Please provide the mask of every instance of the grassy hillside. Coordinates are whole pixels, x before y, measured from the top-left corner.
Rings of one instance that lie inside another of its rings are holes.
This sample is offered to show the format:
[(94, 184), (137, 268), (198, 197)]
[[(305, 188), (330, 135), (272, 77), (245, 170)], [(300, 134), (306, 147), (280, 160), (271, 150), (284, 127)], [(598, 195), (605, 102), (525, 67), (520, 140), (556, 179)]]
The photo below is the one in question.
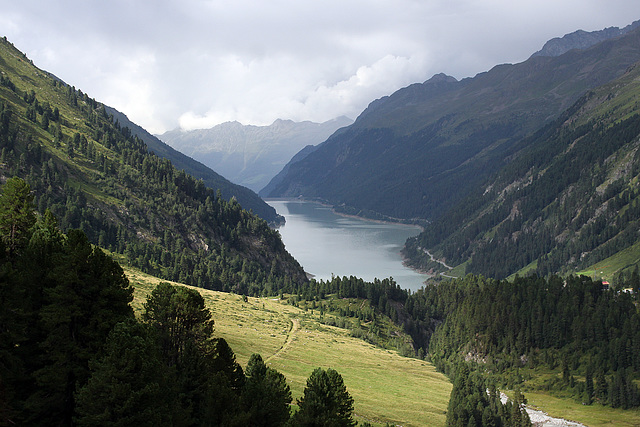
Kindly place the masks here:
[[(355, 400), (355, 411), (358, 420), (407, 426), (444, 425), (451, 385), (445, 376), (437, 372), (429, 362), (399, 356), (396, 351), (380, 349), (359, 339), (349, 336), (348, 330), (322, 324), (318, 310), (306, 310), (298, 308), (276, 298), (249, 298), (246, 303), (240, 295), (204, 290), (200, 290), (215, 319), (215, 334), (226, 339), (235, 353), (239, 362), (245, 367), (251, 354), (260, 353), (268, 365), (283, 373), (289, 382), (295, 399), (301, 396), (308, 377), (315, 367), (334, 368), (341, 374), (350, 393)], [(145, 298), (160, 280), (131, 269), (126, 271), (135, 289), (133, 305), (139, 313)]]
[(584, 275), (613, 283), (616, 279), (618, 275), (635, 267), (640, 259), (640, 242), (638, 242), (633, 245), (619, 252), (612, 256), (590, 266), (583, 270), (577, 272), (577, 274)]

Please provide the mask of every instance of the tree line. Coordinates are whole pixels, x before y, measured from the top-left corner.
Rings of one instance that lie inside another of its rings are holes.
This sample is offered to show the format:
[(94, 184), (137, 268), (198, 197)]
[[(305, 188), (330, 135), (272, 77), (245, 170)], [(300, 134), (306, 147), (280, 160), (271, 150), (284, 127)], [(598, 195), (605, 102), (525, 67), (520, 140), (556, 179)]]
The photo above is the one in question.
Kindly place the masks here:
[[(640, 406), (640, 394), (635, 382), (640, 376), (640, 317), (637, 306), (637, 296), (640, 291), (640, 275), (637, 269), (630, 273), (622, 274), (609, 286), (585, 276), (518, 277), (511, 281), (493, 279), (472, 275), (427, 286), (416, 292), (401, 289), (392, 279), (366, 281), (353, 277), (335, 277), (328, 281), (312, 281), (291, 298), (311, 301), (310, 307), (355, 319), (343, 324), (365, 339), (372, 334), (380, 316), (385, 315), (404, 328), (413, 340), (413, 350), (404, 354), (427, 358), (455, 382), (456, 374), (463, 364), (478, 376), (487, 377), (487, 372), (492, 372), (483, 387), (495, 386), (518, 388), (525, 380), (520, 369), (542, 367), (559, 373), (542, 386), (546, 390), (564, 390), (585, 404), (597, 403), (626, 409)], [(328, 297), (361, 298), (369, 301), (368, 305), (337, 305)], [(362, 333), (361, 322), (367, 322), (368, 332)], [(383, 342), (371, 335), (374, 343)]]

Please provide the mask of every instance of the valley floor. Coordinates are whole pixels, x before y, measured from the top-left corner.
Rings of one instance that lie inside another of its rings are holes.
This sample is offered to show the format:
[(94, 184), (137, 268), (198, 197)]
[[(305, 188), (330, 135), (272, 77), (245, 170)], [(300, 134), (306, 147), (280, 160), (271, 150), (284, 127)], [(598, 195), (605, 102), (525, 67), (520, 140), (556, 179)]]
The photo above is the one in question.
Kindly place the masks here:
[[(285, 375), (290, 385), (295, 400), (301, 396), (309, 375), (315, 367), (334, 368), (343, 376), (346, 385), (355, 402), (355, 412), (359, 422), (367, 421), (379, 425), (387, 423), (406, 426), (444, 426), (452, 384), (427, 361), (402, 357), (395, 351), (382, 349), (350, 336), (348, 330), (322, 324), (319, 310), (304, 310), (288, 304), (278, 298), (249, 298), (246, 303), (240, 295), (199, 289), (212, 313), (215, 324), (215, 335), (225, 338), (235, 353), (239, 363), (245, 367), (252, 353), (260, 353), (267, 364)], [(573, 420), (588, 426), (640, 426), (640, 411), (615, 409), (595, 404), (588, 407), (570, 399), (561, 399), (543, 393), (525, 392), (532, 411), (537, 411), (531, 419), (541, 426), (571, 426), (566, 420)], [(133, 307), (140, 314), (146, 297), (160, 280), (131, 269), (124, 269), (135, 288)]]

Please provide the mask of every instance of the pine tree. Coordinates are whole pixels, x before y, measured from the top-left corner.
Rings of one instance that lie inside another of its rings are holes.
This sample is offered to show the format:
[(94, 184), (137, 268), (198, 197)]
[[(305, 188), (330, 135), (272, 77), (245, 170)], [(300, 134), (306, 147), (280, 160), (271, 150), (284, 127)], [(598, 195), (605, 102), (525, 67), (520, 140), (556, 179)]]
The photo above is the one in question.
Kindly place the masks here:
[(248, 362), (246, 370), (246, 381), (242, 393), (242, 403), (243, 409), (247, 414), (246, 425), (263, 427), (284, 425), (290, 419), (290, 411), (289, 406), (292, 400), (291, 392), (284, 376), (274, 369), (267, 367), (259, 354), (253, 354)]
[(6, 181), (3, 187), (2, 195), (0, 197), (0, 234), (6, 249), (11, 256), (26, 246), (30, 237), (31, 226), (32, 228), (36, 221), (33, 203), (33, 197), (29, 185), (23, 180), (19, 178), (11, 178)]
[(196, 290), (182, 286), (174, 286), (162, 281), (152, 292), (144, 305), (145, 311), (141, 318), (152, 327), (157, 335), (165, 362), (170, 366), (174, 366), (180, 363), (181, 358), (184, 354), (188, 341), (200, 346), (210, 339), (213, 331), (214, 322), (211, 318), (210, 310), (206, 308), (203, 297)]
[(586, 370), (585, 377), (585, 395), (583, 401), (586, 405), (590, 405), (593, 403), (594, 391), (593, 374), (591, 366), (589, 365)]
[(81, 426), (149, 426), (168, 425), (171, 421), (167, 380), (167, 374), (162, 363), (154, 341), (146, 328), (134, 320), (115, 325), (107, 340), (104, 356), (90, 364), (92, 373), (86, 385), (80, 389), (77, 395), (77, 410), (76, 423)]
[(117, 323), (134, 317), (129, 303), (132, 299), (132, 289), (120, 266), (98, 248), (93, 248), (80, 230), (69, 230), (61, 251), (53, 256), (55, 267), (47, 274), (50, 281), (44, 291), (43, 305), (40, 312), (44, 337), (39, 346), (43, 352), (42, 365), (34, 374), (38, 389), (27, 402), (32, 411), (32, 421), (47, 423), (61, 422), (71, 424), (75, 403), (74, 395), (77, 388), (85, 385), (89, 375), (88, 360), (101, 352), (108, 334)]
[(518, 390), (516, 390), (515, 393), (513, 405), (512, 404), (510, 415), (510, 421), (509, 425), (516, 427), (524, 427), (531, 426), (531, 421), (528, 414), (525, 409), (526, 399), (522, 393)]
[(173, 286), (167, 283), (160, 283), (148, 297), (142, 318), (151, 328), (163, 362), (172, 373), (170, 392), (173, 396), (174, 425), (206, 423), (213, 425), (224, 425), (236, 423), (240, 408), (239, 401), (245, 378), (241, 366), (236, 362), (234, 353), (223, 338), (212, 338), (214, 323), (201, 295), (196, 290), (182, 286)]
[(603, 370), (599, 369), (597, 373), (596, 378), (595, 395), (597, 400), (603, 405), (607, 403), (608, 399), (608, 384)]
[(353, 421), (353, 399), (348, 392), (341, 376), (338, 372), (330, 368), (326, 370), (317, 367), (312, 373), (308, 379), (302, 398), (298, 400), (299, 411), (292, 418), (292, 425), (297, 426), (355, 426), (357, 422)]

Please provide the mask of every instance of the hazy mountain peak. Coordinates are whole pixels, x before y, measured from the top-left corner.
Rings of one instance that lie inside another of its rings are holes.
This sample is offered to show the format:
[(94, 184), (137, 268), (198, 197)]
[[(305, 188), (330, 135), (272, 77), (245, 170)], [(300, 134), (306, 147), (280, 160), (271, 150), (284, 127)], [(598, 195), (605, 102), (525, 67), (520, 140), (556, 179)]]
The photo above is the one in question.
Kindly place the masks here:
[(292, 120), (290, 119), (281, 119), (279, 118), (275, 120), (274, 121), (271, 126), (277, 125), (280, 124), (292, 124), (296, 123)]
[(339, 128), (350, 125), (353, 121), (345, 116), (341, 116), (323, 123), (317, 123), (309, 121), (298, 122), (287, 119), (277, 119), (269, 126), (243, 125), (237, 121), (223, 123), (209, 129), (203, 129), (184, 132), (169, 131), (158, 137), (174, 148), (214, 169), (233, 182), (246, 186), (256, 191), (264, 187), (300, 149), (308, 145), (315, 145), (324, 141)]
[(444, 73), (440, 73), (433, 75), (431, 78), (424, 82), (425, 84), (434, 83), (453, 83), (457, 82), (457, 79)]
[(333, 122), (350, 123), (354, 120), (344, 115), (342, 115), (340, 116), (335, 118), (328, 121), (329, 122)]

